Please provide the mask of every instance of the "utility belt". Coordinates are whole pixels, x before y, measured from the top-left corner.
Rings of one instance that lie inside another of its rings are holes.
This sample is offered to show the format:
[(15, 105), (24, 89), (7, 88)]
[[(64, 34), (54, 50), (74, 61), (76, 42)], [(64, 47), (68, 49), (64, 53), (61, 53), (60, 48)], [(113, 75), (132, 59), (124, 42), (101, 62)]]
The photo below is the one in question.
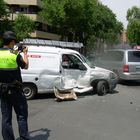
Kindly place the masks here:
[(9, 94), (13, 93), (10, 91), (14, 90), (18, 90), (22, 88), (22, 83), (18, 82), (20, 81), (16, 81), (12, 83), (0, 83), (0, 96), (8, 94)]

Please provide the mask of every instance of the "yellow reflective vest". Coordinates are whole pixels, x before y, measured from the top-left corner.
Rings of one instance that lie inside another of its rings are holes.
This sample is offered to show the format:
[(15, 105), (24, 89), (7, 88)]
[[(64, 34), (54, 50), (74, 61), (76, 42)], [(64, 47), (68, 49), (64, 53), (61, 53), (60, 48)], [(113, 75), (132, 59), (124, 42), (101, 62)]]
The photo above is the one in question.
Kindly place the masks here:
[(5, 71), (5, 69), (8, 70), (17, 69), (18, 67), (16, 59), (17, 59), (17, 55), (10, 52), (10, 50), (0, 50), (0, 70), (4, 69)]

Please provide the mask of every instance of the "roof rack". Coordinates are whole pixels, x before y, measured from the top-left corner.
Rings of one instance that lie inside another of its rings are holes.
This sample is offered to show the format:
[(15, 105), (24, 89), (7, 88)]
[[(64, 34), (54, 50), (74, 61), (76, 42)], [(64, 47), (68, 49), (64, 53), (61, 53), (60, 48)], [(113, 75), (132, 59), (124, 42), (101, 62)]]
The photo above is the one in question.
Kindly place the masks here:
[(40, 46), (38, 45), (48, 46), (52, 46), (53, 48), (53, 46), (57, 47), (61, 47), (74, 48), (80, 48), (84, 47), (83, 44), (83, 43), (76, 42), (78, 43), (74, 42), (68, 42), (60, 41), (50, 40), (36, 39), (32, 39), (29, 38), (25, 39), (21, 42), (19, 42), (27, 45), (36, 45)]

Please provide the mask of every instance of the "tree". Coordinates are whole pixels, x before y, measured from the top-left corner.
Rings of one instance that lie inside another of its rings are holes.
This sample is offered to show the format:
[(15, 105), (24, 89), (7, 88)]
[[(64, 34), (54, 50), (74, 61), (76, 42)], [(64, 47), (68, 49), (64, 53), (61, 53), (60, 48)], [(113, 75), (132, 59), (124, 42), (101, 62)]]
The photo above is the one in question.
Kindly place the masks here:
[(127, 35), (128, 39), (131, 44), (136, 44), (140, 45), (140, 8), (139, 8), (135, 6), (130, 9), (128, 9), (127, 14), (128, 25), (127, 28)]
[(1, 19), (8, 15), (8, 7), (7, 7), (5, 2), (3, 1), (5, 0), (0, 0), (0, 19)]
[(135, 44), (140, 45), (140, 19), (134, 19), (130, 21), (129, 22), (127, 29), (127, 36), (129, 40), (130, 44)]
[(47, 0), (42, 1), (44, 2), (43, 8), (40, 14), (43, 19), (48, 22), (51, 26), (55, 26), (59, 28), (59, 31), (63, 40), (66, 37), (70, 35), (72, 36), (71, 38), (75, 40), (75, 30), (78, 26), (78, 23), (81, 17), (82, 10), (82, 6), (83, 0), (60, 0), (52, 0), (54, 1)]
[(13, 28), (17, 36), (18, 40), (24, 40), (22, 39), (30, 37), (30, 33), (34, 32), (34, 31), (36, 28), (35, 22), (28, 17), (23, 15), (24, 14), (19, 14), (17, 18), (15, 20), (13, 26)]
[(9, 11), (7, 6), (5, 2), (2, 0), (0, 0), (0, 37), (2, 35), (4, 31), (10, 28), (10, 25), (8, 21), (9, 12), (7, 11)]
[(2, 35), (6, 28), (7, 30), (9, 28), (9, 24), (7, 19), (8, 13), (8, 7), (7, 7), (5, 2), (2, 0), (0, 0), (0, 48), (2, 46), (2, 42), (1, 37)]
[(128, 9), (126, 18), (127, 18), (128, 21), (130, 21), (134, 19), (140, 19), (140, 8), (139, 8), (135, 6), (131, 7), (133, 8)]
[(105, 34), (105, 38), (106, 44), (111, 45), (117, 44), (120, 43), (121, 40), (120, 39), (121, 33), (122, 35), (123, 28), (123, 24), (121, 22), (117, 21), (116, 22), (113, 29), (109, 29), (107, 33)]
[[(92, 34), (88, 41), (88, 45), (92, 44), (93, 39), (96, 40), (94, 46), (96, 46), (100, 52), (101, 51), (104, 49), (104, 44), (107, 44), (108, 46), (112, 46), (112, 44), (116, 44), (120, 42), (120, 34), (122, 33), (123, 29), (123, 24), (121, 22), (117, 21), (116, 16), (108, 7), (101, 4), (98, 4), (98, 6), (95, 11), (95, 8), (94, 10), (92, 20), (94, 21), (92, 22), (94, 26), (93, 27), (91, 31), (95, 34), (94, 35), (93, 37)], [(95, 50), (95, 47), (94, 48)]]
[(94, 41), (99, 39), (106, 40), (111, 30), (112, 35), (114, 30), (114, 37), (116, 37), (115, 35), (120, 32), (120, 28), (116, 29), (117, 22), (115, 14), (107, 7), (103, 5), (97, 0), (48, 0), (44, 0), (43, 2), (43, 6), (42, 10), (40, 14), (42, 18), (46, 21), (52, 26), (57, 26), (63, 39), (68, 37), (70, 42), (71, 41), (76, 41), (83, 42), (86, 46), (91, 38), (92, 42), (94, 39)]

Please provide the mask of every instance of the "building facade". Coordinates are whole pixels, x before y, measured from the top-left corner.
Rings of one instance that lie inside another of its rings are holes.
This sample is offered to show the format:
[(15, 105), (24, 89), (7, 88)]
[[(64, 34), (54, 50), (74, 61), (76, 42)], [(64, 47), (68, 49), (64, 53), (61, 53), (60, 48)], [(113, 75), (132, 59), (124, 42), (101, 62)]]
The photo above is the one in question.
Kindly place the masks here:
[(121, 35), (121, 40), (123, 43), (127, 43), (128, 41), (127, 34), (125, 30), (124, 30)]
[(15, 19), (19, 13), (21, 13), (29, 17), (36, 22), (38, 26), (36, 31), (32, 33), (31, 32), (31, 37), (34, 38), (44, 39), (55, 40), (60, 40), (60, 35), (56, 34), (57, 33), (55, 29), (56, 28), (53, 28), (47, 24), (47, 22), (42, 21), (38, 14), (39, 11), (41, 10), (42, 2), (41, 0), (3, 0), (6, 2), (10, 9), (10, 19), (11, 21)]

